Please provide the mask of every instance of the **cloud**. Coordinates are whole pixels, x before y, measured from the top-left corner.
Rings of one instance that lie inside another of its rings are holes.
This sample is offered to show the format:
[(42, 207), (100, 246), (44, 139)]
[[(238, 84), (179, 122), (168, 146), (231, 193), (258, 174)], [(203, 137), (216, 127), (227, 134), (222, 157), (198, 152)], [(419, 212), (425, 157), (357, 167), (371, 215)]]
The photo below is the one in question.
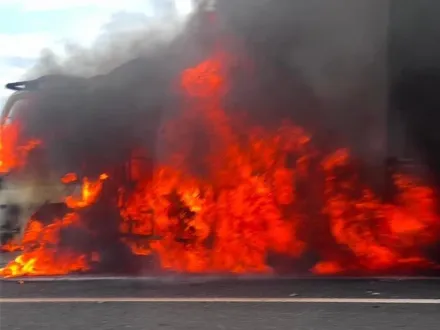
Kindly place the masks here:
[(69, 10), (81, 8), (87, 8), (91, 10), (97, 10), (113, 12), (122, 10), (143, 12), (150, 11), (152, 7), (165, 5), (168, 3), (173, 3), (178, 11), (184, 15), (189, 13), (192, 9), (192, 0), (126, 0), (122, 2), (118, 0), (65, 0), (61, 1), (57, 0), (41, 0), (37, 1), (33, 0), (0, 0), (0, 5), (19, 8), (28, 11), (52, 11)]
[(127, 0), (122, 3), (116, 0), (109, 0), (105, 1), (99, 0), (65, 0), (61, 1), (57, 0), (41, 0), (37, 1), (33, 0), (0, 0), (0, 5), (3, 5), (19, 7), (24, 10), (33, 11), (67, 10), (83, 7), (108, 10), (118, 10), (122, 8), (138, 9), (145, 8), (145, 4), (149, 1), (141, 0)]
[(0, 44), (2, 45), (0, 48), (0, 57), (20, 56), (27, 57), (37, 57), (43, 47), (47, 46), (51, 46), (56, 43), (56, 39), (51, 35), (44, 33), (35, 33), (13, 34), (4, 34), (0, 33)]
[(20, 56), (12, 56), (10, 57), (5, 57), (3, 60), (4, 63), (11, 66), (19, 68), (26, 68), (33, 64), (34, 63), (34, 59), (32, 58), (28, 58)]

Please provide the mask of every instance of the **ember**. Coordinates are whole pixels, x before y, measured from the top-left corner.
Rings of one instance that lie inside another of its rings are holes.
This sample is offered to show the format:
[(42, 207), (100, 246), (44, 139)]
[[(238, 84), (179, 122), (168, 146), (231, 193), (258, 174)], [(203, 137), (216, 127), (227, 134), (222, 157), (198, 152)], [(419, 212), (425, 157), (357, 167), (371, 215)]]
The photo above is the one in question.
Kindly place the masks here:
[[(361, 180), (354, 167), (348, 150), (342, 149), (329, 154), (322, 154), (307, 131), (287, 121), (277, 130), (268, 130), (261, 127), (237, 127), (233, 117), (221, 106), (221, 93), (228, 88), (221, 57), (215, 57), (183, 72), (180, 83), (187, 96), (187, 107), (168, 123), (167, 138), (170, 155), (168, 165), (157, 165), (152, 178), (146, 173), (138, 178), (134, 188), (117, 187), (119, 196), (117, 204), (119, 209), (119, 241), (126, 245), (139, 261), (153, 257), (158, 258), (160, 269), (188, 273), (278, 273), (280, 266), (270, 260), (275, 256), (282, 256), (289, 272), (311, 272), (315, 274), (374, 274), (391, 273), (397, 269), (432, 268), (431, 262), (424, 252), (438, 240), (440, 232), (440, 220), (436, 212), (434, 190), (405, 175), (395, 175), (395, 183), (399, 192), (394, 204), (384, 203)], [(32, 219), (20, 248), (24, 252), (0, 271), (3, 277), (26, 275), (55, 275), (96, 270), (95, 265), (102, 261), (99, 252), (92, 249), (83, 254), (60, 242), (63, 228), (84, 227), (86, 231), (92, 230), (80, 215), (79, 210), (96, 207), (95, 203), (106, 190), (106, 182), (115, 184), (111, 174), (102, 174), (98, 180), (83, 179), (81, 199), (70, 197), (65, 201), (71, 212), (48, 226)], [(199, 154), (202, 171), (195, 167), (190, 154), (199, 137), (193, 128), (202, 126), (208, 145)], [(303, 270), (300, 261), (312, 252), (318, 256), (319, 261)], [(73, 172), (62, 179), (67, 182), (78, 180)]]

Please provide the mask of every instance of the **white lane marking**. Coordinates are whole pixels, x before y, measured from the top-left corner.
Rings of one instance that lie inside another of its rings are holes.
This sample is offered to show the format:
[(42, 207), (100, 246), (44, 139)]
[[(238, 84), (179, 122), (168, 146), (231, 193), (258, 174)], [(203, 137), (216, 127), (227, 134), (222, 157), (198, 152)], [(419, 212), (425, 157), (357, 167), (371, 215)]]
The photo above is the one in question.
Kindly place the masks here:
[(29, 282), (76, 281), (95, 281), (116, 280), (124, 281), (128, 280), (135, 281), (152, 281), (163, 282), (174, 281), (178, 282), (195, 281), (207, 282), (214, 281), (228, 281), (232, 280), (239, 281), (282, 280), (318, 280), (329, 280), (342, 281), (351, 280), (364, 281), (375, 280), (383, 282), (419, 281), (440, 281), (440, 277), (365, 277), (361, 278), (357, 277), (328, 277), (324, 276), (320, 277), (314, 276), (300, 276), (296, 277), (286, 276), (101, 276), (70, 275), (66, 276), (29, 276), (5, 278), (0, 278), (0, 282), (16, 282), (18, 281)]
[(440, 299), (392, 299), (380, 298), (376, 299), (362, 298), (236, 298), (232, 297), (212, 298), (192, 298), (188, 297), (178, 298), (150, 298), (122, 297), (118, 298), (114, 297), (78, 297), (58, 298), (0, 298), (0, 303), (102, 303), (106, 302), (127, 303), (341, 303), (364, 304), (440, 304)]
[[(0, 286), (4, 283), (28, 283), (51, 282), (97, 282), (110, 281), (121, 282), (125, 281), (140, 282), (153, 283), (165, 285), (178, 285), (192, 283), (212, 283), (226, 281), (246, 282), (257, 281), (264, 281), (265, 279), (240, 278), (236, 279), (220, 278), (159, 278), (153, 277), (149, 278), (145, 277), (140, 278), (132, 277), (120, 278), (122, 277), (102, 277), (98, 278), (94, 277), (86, 277), (46, 278), (24, 278), (0, 278)], [(401, 283), (404, 281), (416, 281), (421, 279), (368, 279), (362, 279), (366, 281), (377, 281), (385, 283)], [(424, 279), (424, 281), (440, 281), (440, 277), (436, 279)], [(304, 280), (327, 280), (325, 279), (306, 279)], [(301, 278), (293, 280), (302, 280)], [(340, 279), (342, 280), (346, 281), (347, 279)], [(336, 281), (341, 280), (336, 278)]]

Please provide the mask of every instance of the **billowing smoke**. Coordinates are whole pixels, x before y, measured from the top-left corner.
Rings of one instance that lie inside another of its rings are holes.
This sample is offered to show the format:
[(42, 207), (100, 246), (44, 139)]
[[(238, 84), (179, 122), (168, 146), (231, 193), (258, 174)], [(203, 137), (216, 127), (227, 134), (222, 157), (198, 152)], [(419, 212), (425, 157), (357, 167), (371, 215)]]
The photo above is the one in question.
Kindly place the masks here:
[[(354, 3), (347, 0), (279, 1), (219, 0), (217, 4), (222, 30), (232, 36), (234, 46), (254, 62), (255, 73), (251, 79), (240, 76), (240, 70), (234, 70), (236, 76), (227, 100), (232, 107), (252, 109), (255, 119), (267, 123), (288, 117), (311, 130), (317, 138), (328, 142), (331, 135), (333, 144), (350, 147), (367, 163), (376, 167), (384, 160), (386, 146), (386, 95), (385, 52), (388, 5), (382, 1), (364, 1)], [(72, 91), (63, 91), (57, 96), (45, 97), (44, 115), (34, 119), (32, 126), (38, 128), (38, 133), (50, 131), (49, 127), (54, 120), (67, 122), (71, 129), (69, 149), (78, 148), (83, 140), (89, 148), (96, 147), (102, 152), (107, 148), (114, 150), (113, 156), (125, 148), (124, 138), (110, 139), (129, 129), (131, 139), (147, 128), (132, 128), (138, 122), (138, 112), (160, 112), (173, 107), (173, 97), (169, 94), (171, 81), (190, 59), (203, 58), (204, 26), (196, 33), (189, 33), (182, 22), (152, 23), (142, 14), (118, 13), (103, 29), (103, 33), (89, 50), (71, 44), (67, 49), (67, 58), (61, 59), (48, 51), (30, 74), (35, 77), (44, 74), (65, 74), (89, 77), (116, 69), (110, 75), (95, 79), (85, 88), (88, 92), (79, 97)]]
[(40, 77), (43, 88), (36, 103), (38, 108), (27, 116), (26, 126), (29, 134), (41, 138), (49, 158), (50, 168), (61, 173), (72, 171), (90, 175), (97, 175), (99, 171), (122, 164), (135, 147), (146, 146), (150, 155), (154, 152), (156, 138), (160, 125), (162, 115), (176, 106), (175, 99), (177, 94), (171, 89), (179, 73), (190, 58), (177, 55), (183, 52), (183, 47), (191, 47), (184, 36), (190, 34), (185, 28), (183, 19), (168, 20), (167, 24), (158, 23), (141, 14), (121, 13), (114, 15), (92, 47), (88, 49), (69, 44), (66, 49), (67, 56), (57, 56), (49, 51), (45, 52), (40, 60), (29, 74), (32, 78)]
[(107, 73), (119, 66), (131, 60), (148, 56), (173, 41), (184, 28), (186, 19), (171, 14), (166, 23), (142, 13), (130, 12), (119, 12), (112, 15), (109, 21), (101, 27), (100, 33), (90, 46), (85, 46), (71, 42), (67, 42), (63, 53), (59, 54), (50, 49), (45, 49), (37, 64), (28, 73), (28, 77), (35, 78), (49, 74), (59, 74), (76, 75), (88, 77)]
[[(275, 113), (280, 117), (288, 117), (307, 127), (321, 143), (330, 143), (331, 148), (344, 146), (350, 147), (354, 154), (368, 167), (372, 168), (372, 179), (384, 177), (373, 168), (380, 168), (386, 156), (387, 109), (387, 61), (388, 1), (311, 0), (307, 1), (224, 0), (218, 2), (219, 10), (225, 13), (226, 24), (234, 36), (244, 43), (248, 53), (256, 63), (256, 72), (255, 90), (249, 92), (254, 108), (260, 107), (259, 115), (264, 123), (273, 120)], [(241, 103), (245, 100), (239, 92), (236, 98)]]

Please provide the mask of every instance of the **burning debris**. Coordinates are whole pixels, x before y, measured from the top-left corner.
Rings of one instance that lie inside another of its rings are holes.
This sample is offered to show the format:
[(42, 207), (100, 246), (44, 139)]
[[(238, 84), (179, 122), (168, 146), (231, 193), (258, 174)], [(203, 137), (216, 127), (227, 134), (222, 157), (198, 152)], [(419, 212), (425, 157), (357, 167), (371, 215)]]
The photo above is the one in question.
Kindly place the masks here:
[[(152, 272), (267, 274), (293, 273), (334, 274), (392, 274), (438, 271), (438, 261), (428, 253), (439, 243), (440, 225), (435, 192), (419, 178), (403, 173), (393, 175), (395, 194), (392, 202), (385, 201), (376, 190), (368, 186), (358, 159), (346, 148), (331, 148), (321, 136), (310, 133), (309, 129), (291, 121), (286, 109), (275, 110), (270, 122), (252, 117), (262, 112), (246, 108), (240, 112), (228, 99), (236, 90), (239, 78), (252, 84), (261, 72), (253, 69), (253, 62), (241, 53), (233, 55), (213, 42), (202, 49), (212, 49), (201, 62), (180, 71), (181, 63), (165, 66), (164, 54), (131, 62), (106, 77), (88, 82), (73, 77), (69, 88), (50, 88), (39, 93), (36, 109), (23, 120), (25, 134), (24, 149), (14, 148), (6, 139), (17, 139), (8, 132), (6, 122), (2, 126), (2, 166), (18, 169), (33, 163), (20, 150), (43, 150), (50, 168), (63, 186), (80, 185), (80, 194), (73, 192), (65, 197), (62, 210), (49, 221), (42, 211), (33, 213), (20, 242), (9, 241), (1, 247), (6, 251), (21, 250), (21, 255), (0, 270), (0, 275), (5, 277), (83, 273), (114, 273), (143, 274)], [(262, 104), (286, 106), (289, 95), (276, 92), (284, 101)], [(129, 72), (130, 79), (124, 80), (122, 72)], [(210, 12), (209, 21), (216, 20)], [(312, 104), (306, 101), (304, 110)]]

